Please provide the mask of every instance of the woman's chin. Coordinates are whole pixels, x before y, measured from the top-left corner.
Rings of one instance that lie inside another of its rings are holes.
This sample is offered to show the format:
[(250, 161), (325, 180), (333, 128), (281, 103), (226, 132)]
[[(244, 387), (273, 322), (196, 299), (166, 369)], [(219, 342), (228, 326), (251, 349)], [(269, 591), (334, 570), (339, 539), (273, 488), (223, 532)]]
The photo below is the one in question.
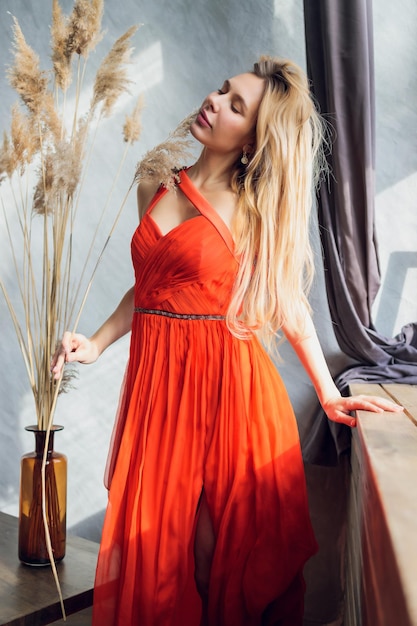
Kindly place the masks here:
[(198, 141), (203, 144), (205, 144), (204, 136), (204, 132), (206, 129), (201, 126), (197, 121), (198, 120), (195, 120), (191, 123), (190, 128), (190, 132), (193, 137)]

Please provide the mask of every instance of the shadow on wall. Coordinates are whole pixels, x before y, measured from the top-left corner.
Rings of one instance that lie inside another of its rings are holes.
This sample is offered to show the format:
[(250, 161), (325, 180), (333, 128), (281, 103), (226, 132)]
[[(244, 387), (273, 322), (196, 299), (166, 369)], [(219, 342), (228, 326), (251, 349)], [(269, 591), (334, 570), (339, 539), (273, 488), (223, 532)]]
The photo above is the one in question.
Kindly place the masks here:
[(99, 543), (101, 540), (102, 529), (104, 520), (105, 511), (104, 509), (82, 520), (68, 529), (68, 533), (80, 537)]

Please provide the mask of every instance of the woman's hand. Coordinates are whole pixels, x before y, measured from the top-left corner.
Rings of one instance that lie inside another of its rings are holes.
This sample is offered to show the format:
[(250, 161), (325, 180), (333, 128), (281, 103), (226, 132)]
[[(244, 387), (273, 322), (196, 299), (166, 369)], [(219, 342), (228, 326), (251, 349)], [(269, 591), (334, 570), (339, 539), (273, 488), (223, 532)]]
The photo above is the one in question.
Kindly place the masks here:
[(61, 341), (61, 343), (52, 360), (51, 369), (54, 379), (59, 380), (65, 363), (76, 362), (87, 364), (92, 363), (97, 360), (99, 353), (98, 347), (95, 342), (87, 338), (81, 334), (65, 332)]
[(403, 407), (389, 400), (377, 396), (365, 395), (356, 395), (358, 396), (343, 397), (339, 396), (331, 398), (323, 403), (323, 408), (330, 420), (336, 422), (345, 424), (352, 427), (356, 427), (356, 418), (351, 415), (351, 411), (362, 410), (380, 413), (385, 411), (394, 412), (398, 412), (403, 411)]

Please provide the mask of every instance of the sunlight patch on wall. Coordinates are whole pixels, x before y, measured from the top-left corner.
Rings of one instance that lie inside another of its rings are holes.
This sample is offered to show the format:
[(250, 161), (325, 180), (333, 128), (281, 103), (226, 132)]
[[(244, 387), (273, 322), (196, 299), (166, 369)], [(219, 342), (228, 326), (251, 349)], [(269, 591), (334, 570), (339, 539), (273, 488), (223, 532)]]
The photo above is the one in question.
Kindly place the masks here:
[(376, 196), (376, 227), (382, 278), (380, 289), (373, 308), (376, 328), (388, 338), (398, 333), (405, 324), (412, 322), (417, 322), (417, 312), (415, 304), (415, 296), (417, 289), (417, 171), (411, 175), (385, 190)]
[[(144, 94), (158, 84), (163, 80), (163, 60), (161, 43), (158, 41), (153, 44), (143, 51), (132, 57), (131, 62), (127, 69), (128, 79), (132, 82), (129, 86), (129, 91), (121, 95), (114, 107), (114, 114), (125, 112), (129, 112), (137, 98), (142, 93)], [(78, 110), (83, 116), (87, 113), (90, 107), (91, 99), (93, 91), (93, 80), (86, 81), (79, 97), (78, 104)], [(67, 95), (66, 106), (66, 113), (65, 117), (68, 130), (70, 130), (73, 119), (74, 109), (76, 105), (76, 100), (75, 95), (71, 94)], [(113, 116), (109, 118), (103, 119), (101, 123), (105, 124), (112, 120)]]
[(274, 0), (274, 16), (280, 20), (280, 21), (285, 23), (285, 26), (289, 35), (293, 36), (296, 30), (296, 17), (294, 11), (294, 0)]
[(115, 108), (115, 112), (127, 110), (131, 106), (132, 100), (135, 100), (142, 92), (144, 94), (162, 81), (164, 77), (163, 68), (162, 44), (158, 41), (153, 44), (143, 51), (133, 57), (129, 68), (128, 75), (132, 83), (129, 89), (130, 93), (126, 93), (121, 96), (118, 101)]

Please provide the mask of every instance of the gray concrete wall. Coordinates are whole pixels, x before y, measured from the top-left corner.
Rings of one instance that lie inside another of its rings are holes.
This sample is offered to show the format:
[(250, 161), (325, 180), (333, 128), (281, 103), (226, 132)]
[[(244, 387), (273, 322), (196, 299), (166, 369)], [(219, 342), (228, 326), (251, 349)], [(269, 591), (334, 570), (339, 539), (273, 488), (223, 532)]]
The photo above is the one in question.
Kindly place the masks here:
[[(248, 69), (261, 52), (291, 57), (305, 67), (302, 0), (214, 0), (206, 1), (126, 0), (122, 3), (107, 0), (104, 15), (105, 38), (91, 56), (86, 85), (111, 42), (135, 22), (144, 24), (134, 38), (135, 49), (131, 73), (135, 81), (130, 97), (124, 98), (115, 116), (102, 127), (85, 189), (84, 219), (89, 226), (94, 223), (105, 197), (103, 190), (117, 165), (122, 148), (120, 132), (125, 112), (130, 109), (137, 95), (143, 91), (145, 102), (142, 139), (129, 155), (112, 203), (116, 208), (129, 184), (136, 163), (145, 150), (162, 140), (186, 114), (199, 105), (207, 92), (220, 85), (224, 78)], [(376, 87), (377, 93), (377, 218), (383, 281), (375, 312), (378, 327), (389, 336), (398, 331), (402, 324), (416, 319), (417, 267), (416, 253), (417, 141), (416, 75), (413, 66), (417, 51), (415, 32), (417, 7), (414, 0), (404, 0), (400, 7), (393, 7), (388, 0), (380, 0), (375, 8)], [(57, 447), (68, 455), (69, 462), (68, 525), (98, 535), (102, 511), (106, 503), (106, 493), (102, 485), (102, 476), (128, 348), (128, 337), (109, 348), (95, 366), (80, 367), (77, 388), (59, 399), (56, 421), (66, 427), (56, 438)], [(2, 432), (0, 451), (2, 470), (0, 477), (0, 509), (16, 515), (18, 505), (19, 457), (32, 447), (31, 435), (25, 433), (24, 426), (34, 422), (33, 403), (24, 368), (4, 301), (0, 297), (0, 351), (3, 368), (0, 380), (0, 421)], [(79, 328), (88, 335), (108, 316), (133, 280), (130, 258), (130, 239), (137, 222), (135, 198), (132, 194), (98, 273)], [(50, 0), (0, 0), (0, 131), (9, 126), (11, 105), (16, 97), (6, 83), (3, 69), (10, 59), (12, 13), (16, 16), (28, 41), (40, 55), (44, 67), (48, 66), (49, 45)], [(282, 348), (283, 364), (279, 366), (293, 401), (301, 426), (317, 402), (310, 384), (292, 351), (285, 344)], [(314, 231), (317, 254), (317, 277), (312, 299), (318, 331), (332, 370), (336, 373), (347, 361), (336, 346), (326, 302), (317, 237)], [(325, 484), (344, 482), (343, 473), (334, 482), (315, 468), (308, 477), (312, 501), (322, 517), (326, 516), (333, 497)], [(11, 287), (13, 272), (2, 224), (0, 234), (0, 271)], [(89, 236), (88, 227), (78, 243), (80, 251), (85, 250)], [(6, 206), (11, 201), (3, 184), (0, 191)], [(71, 11), (72, 0), (61, 0), (65, 12)]]

